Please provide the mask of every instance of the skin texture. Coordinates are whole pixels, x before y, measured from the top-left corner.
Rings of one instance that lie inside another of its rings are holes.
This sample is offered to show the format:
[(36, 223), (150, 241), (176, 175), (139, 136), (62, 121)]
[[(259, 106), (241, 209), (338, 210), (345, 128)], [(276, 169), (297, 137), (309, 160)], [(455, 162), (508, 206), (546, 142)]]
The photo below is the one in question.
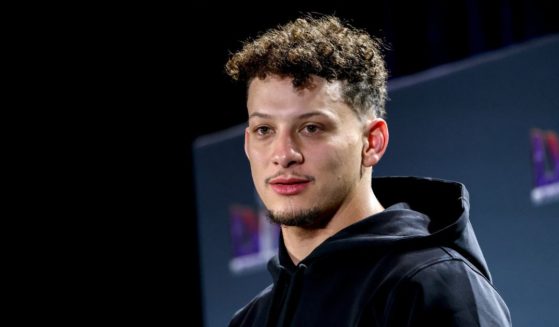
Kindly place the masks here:
[(273, 221), (282, 225), (284, 241), (294, 263), (298, 263), (327, 238), (353, 223), (383, 210), (371, 188), (372, 167), (381, 159), (388, 142), (388, 133), (386, 122), (379, 118), (358, 116), (341, 98), (341, 81), (328, 82), (323, 78), (312, 76), (310, 86), (303, 88), (294, 88), (292, 78), (269, 75), (263, 79), (255, 78), (249, 84), (247, 105), (250, 123), (245, 132), (245, 151), (250, 163), (253, 180), (257, 190)]

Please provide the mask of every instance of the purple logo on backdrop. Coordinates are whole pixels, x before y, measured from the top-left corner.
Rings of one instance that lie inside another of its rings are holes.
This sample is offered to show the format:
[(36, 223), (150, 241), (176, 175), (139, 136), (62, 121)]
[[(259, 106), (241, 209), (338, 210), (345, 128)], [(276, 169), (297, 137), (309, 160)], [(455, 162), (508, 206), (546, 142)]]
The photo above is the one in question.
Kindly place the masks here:
[(250, 207), (245, 207), (237, 205), (233, 205), (230, 209), (230, 228), (231, 236), (233, 241), (232, 254), (234, 258), (258, 253), (260, 249), (259, 242), (259, 223), (257, 213)]
[(259, 209), (256, 209), (251, 206), (239, 205), (231, 205), (229, 209), (230, 215), (231, 257), (229, 265), (230, 269), (233, 273), (240, 273), (264, 267), (269, 259), (277, 252), (278, 245), (279, 227), (270, 223), (266, 217), (264, 209), (259, 201)]
[(532, 202), (537, 205), (559, 200), (559, 139), (556, 132), (550, 131), (544, 131), (534, 128), (531, 132), (533, 175), (534, 186), (531, 193)]

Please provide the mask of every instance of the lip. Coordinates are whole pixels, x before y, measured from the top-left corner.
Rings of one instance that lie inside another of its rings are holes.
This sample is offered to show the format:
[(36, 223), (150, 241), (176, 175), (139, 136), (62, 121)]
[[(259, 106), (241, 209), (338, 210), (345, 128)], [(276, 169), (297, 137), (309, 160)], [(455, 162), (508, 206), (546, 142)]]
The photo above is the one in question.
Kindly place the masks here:
[(276, 178), (272, 180), (271, 179), (270, 184), (271, 188), (277, 193), (281, 195), (295, 195), (300, 193), (304, 191), (310, 183), (310, 180), (297, 178)]

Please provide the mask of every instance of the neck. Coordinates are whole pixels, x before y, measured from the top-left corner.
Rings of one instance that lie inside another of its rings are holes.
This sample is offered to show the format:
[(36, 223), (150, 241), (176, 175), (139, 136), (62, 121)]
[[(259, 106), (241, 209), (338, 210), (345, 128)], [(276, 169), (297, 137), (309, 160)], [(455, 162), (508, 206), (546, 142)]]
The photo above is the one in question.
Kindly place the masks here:
[(366, 189), (364, 190), (358, 188), (350, 198), (348, 202), (343, 204), (337, 211), (326, 227), (313, 229), (281, 225), (284, 243), (292, 261), (296, 265), (305, 258), (317, 247), (327, 239), (347, 227), (365, 218), (385, 210), (377, 199), (372, 190), (369, 183)]

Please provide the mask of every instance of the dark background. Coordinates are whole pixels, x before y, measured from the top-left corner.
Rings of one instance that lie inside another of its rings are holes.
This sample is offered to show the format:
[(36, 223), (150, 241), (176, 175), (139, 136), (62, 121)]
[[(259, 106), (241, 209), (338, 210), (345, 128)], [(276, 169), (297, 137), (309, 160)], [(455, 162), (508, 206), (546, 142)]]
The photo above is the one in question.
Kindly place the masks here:
[(192, 142), (197, 137), (243, 123), (246, 118), (244, 99), (245, 87), (231, 82), (225, 74), (223, 68), (230, 52), (238, 50), (246, 39), (307, 12), (334, 14), (384, 40), (390, 49), (385, 53), (391, 78), (409, 75), (433, 67), (550, 34), (559, 32), (559, 22), (553, 1), (533, 0), (511, 1), (364, 1), (327, 6), (293, 5), (283, 2), (234, 5), (209, 2), (190, 4), (185, 8), (143, 8), (139, 11), (121, 12), (115, 19), (124, 18), (116, 29), (106, 32), (108, 49), (99, 51), (100, 55), (111, 56), (112, 74), (105, 81), (104, 90), (120, 94), (113, 104), (127, 107), (126, 114), (119, 113), (112, 127), (120, 134), (110, 148), (116, 158), (126, 158), (113, 164), (110, 159), (99, 159), (99, 165), (107, 165), (114, 179), (105, 199), (120, 203), (113, 232), (121, 244), (111, 258), (115, 265), (126, 268), (114, 278), (117, 294), (108, 301), (134, 303), (125, 311), (140, 318), (151, 316), (149, 308), (153, 304), (161, 309), (156, 321), (161, 321), (172, 316), (193, 326), (201, 325), (200, 284), (196, 213), (192, 166)]

